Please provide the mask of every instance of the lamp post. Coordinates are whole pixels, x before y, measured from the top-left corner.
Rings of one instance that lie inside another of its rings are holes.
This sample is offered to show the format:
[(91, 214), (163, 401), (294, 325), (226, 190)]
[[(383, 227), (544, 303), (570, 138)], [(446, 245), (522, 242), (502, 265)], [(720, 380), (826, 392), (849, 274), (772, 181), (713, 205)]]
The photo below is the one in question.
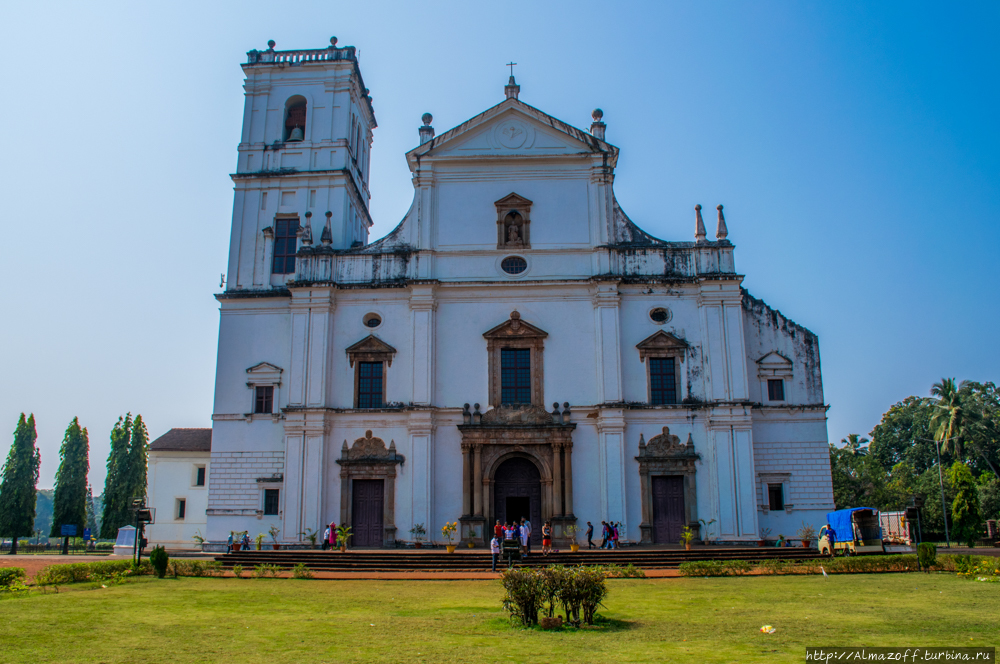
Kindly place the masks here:
[(915, 439), (927, 442), (934, 442), (936, 447), (937, 463), (939, 470), (939, 482), (943, 516), (947, 546), (950, 550), (950, 538), (948, 524), (946, 504), (943, 483), (943, 476), (940, 453), (940, 444), (943, 442), (957, 439), (958, 435), (938, 442), (936, 439)]

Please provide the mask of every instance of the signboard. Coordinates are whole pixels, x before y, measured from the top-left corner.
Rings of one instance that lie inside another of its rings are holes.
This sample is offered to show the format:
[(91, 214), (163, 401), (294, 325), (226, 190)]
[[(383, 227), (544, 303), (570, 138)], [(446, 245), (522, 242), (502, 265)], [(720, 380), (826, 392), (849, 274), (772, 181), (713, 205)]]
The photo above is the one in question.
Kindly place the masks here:
[(91, 538), (91, 529), (89, 528), (85, 528), (83, 534), (83, 539), (88, 542)]
[(74, 537), (77, 535), (77, 525), (65, 525), (65, 524), (61, 526), (61, 535), (65, 537), (65, 536), (69, 536)]

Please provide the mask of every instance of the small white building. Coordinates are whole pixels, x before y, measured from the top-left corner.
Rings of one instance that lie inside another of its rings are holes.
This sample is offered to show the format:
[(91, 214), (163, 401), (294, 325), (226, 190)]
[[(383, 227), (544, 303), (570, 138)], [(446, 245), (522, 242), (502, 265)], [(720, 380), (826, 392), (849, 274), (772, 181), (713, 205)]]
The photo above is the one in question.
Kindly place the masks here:
[[(618, 205), (613, 188), (619, 148), (607, 142), (603, 113), (596, 109), (586, 132), (525, 103), (512, 75), (498, 104), (438, 136), (425, 113), (416, 146), (405, 155), (415, 193), (410, 209), (392, 233), (370, 244), (369, 169), (375, 115), (353, 47), (337, 47), (335, 38), (327, 49), (249, 52), (245, 69), (245, 109), (237, 162), (228, 272), (221, 308), (206, 535), (222, 543), (231, 531), (279, 529), (281, 542), (299, 542), (331, 521), (352, 526), (355, 546), (391, 546), (421, 524), (434, 540), (445, 522), (461, 521), (461, 538), (480, 541), (494, 521), (530, 516), (536, 527), (551, 520), (558, 542), (569, 525), (619, 521), (628, 540), (672, 544), (688, 525), (703, 539), (734, 542), (757, 540), (763, 528), (790, 538), (804, 521), (818, 528), (833, 504), (818, 338), (744, 290), (720, 204), (710, 238), (699, 205), (691, 214), (692, 238), (662, 241), (641, 230)], [(166, 491), (159, 501), (178, 501)]]
[(195, 535), (206, 536), (207, 529), (208, 483), (212, 442), (212, 428), (174, 428), (150, 443), (147, 474), (147, 494), (149, 507), (155, 508), (155, 523), (146, 527), (146, 536), (150, 547), (160, 545), (172, 550), (186, 549), (201, 550), (194, 538)]

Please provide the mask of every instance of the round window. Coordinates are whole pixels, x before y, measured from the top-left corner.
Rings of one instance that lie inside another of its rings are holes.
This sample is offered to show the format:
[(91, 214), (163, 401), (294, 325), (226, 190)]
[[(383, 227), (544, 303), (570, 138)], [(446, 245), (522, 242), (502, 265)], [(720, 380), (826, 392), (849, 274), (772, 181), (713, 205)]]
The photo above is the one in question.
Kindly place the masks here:
[(663, 308), (654, 308), (649, 313), (649, 317), (654, 323), (662, 325), (670, 320), (671, 316), (669, 309)]
[(527, 262), (524, 258), (517, 256), (510, 256), (503, 259), (501, 263), (501, 269), (508, 274), (515, 275), (523, 273), (527, 268)]
[(375, 328), (379, 326), (382, 322), (381, 318), (378, 314), (374, 313), (369, 313), (364, 316), (363, 320), (364, 326), (371, 328)]

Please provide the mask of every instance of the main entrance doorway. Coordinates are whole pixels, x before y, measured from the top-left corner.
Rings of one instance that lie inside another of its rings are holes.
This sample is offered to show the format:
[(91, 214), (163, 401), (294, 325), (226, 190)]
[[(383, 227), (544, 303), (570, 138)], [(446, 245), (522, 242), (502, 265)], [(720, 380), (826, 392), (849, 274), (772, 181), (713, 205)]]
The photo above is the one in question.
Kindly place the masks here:
[(353, 480), (352, 521), (352, 533), (351, 544), (356, 547), (383, 547), (383, 538), (384, 480)]
[(653, 476), (652, 481), (653, 543), (679, 543), (684, 522), (684, 489), (682, 476)]
[[(537, 467), (528, 459), (516, 457), (503, 462), (496, 470), (493, 481), (495, 518), (504, 523), (525, 517), (531, 521), (534, 533), (541, 533), (541, 478)], [(536, 535), (532, 539), (538, 539), (541, 535)]]

